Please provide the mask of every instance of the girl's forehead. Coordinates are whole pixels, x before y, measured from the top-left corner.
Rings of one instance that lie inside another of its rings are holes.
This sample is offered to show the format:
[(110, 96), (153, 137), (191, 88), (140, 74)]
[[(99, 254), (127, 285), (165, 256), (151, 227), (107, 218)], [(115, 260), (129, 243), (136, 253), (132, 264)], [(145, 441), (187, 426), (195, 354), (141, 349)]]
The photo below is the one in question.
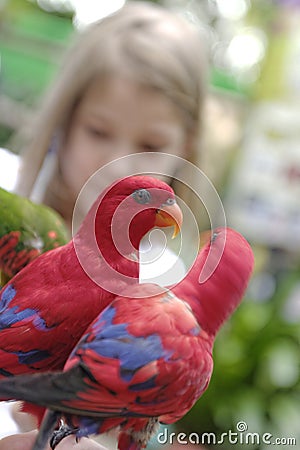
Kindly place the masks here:
[(152, 122), (156, 122), (158, 126), (162, 122), (176, 122), (182, 126), (181, 116), (178, 107), (162, 92), (152, 87), (143, 85), (133, 80), (123, 77), (114, 77), (110, 78), (96, 78), (87, 88), (78, 106), (78, 111), (80, 115), (90, 115), (91, 117), (112, 120), (119, 117), (123, 117), (129, 120), (132, 118)]
[(94, 78), (89, 84), (82, 97), (83, 101), (90, 101), (91, 103), (95, 103), (99, 100), (114, 99), (120, 102), (125, 98), (132, 98), (137, 101), (141, 96), (161, 101), (167, 100), (166, 94), (150, 85), (143, 84), (128, 76), (104, 76)]

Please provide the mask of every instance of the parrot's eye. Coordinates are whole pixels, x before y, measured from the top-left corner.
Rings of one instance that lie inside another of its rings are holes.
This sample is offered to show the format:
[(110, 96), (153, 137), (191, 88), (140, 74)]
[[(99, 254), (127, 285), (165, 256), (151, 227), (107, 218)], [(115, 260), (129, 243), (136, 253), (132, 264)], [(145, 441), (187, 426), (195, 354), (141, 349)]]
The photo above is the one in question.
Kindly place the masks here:
[(215, 232), (214, 232), (211, 238), (211, 243), (213, 244), (216, 240), (219, 233)]
[(175, 198), (168, 198), (165, 203), (165, 205), (172, 205), (176, 203), (176, 202)]
[(134, 191), (132, 195), (133, 197), (136, 201), (137, 202), (141, 204), (146, 204), (150, 203), (151, 199), (151, 195), (149, 191), (146, 189), (139, 189), (135, 191)]

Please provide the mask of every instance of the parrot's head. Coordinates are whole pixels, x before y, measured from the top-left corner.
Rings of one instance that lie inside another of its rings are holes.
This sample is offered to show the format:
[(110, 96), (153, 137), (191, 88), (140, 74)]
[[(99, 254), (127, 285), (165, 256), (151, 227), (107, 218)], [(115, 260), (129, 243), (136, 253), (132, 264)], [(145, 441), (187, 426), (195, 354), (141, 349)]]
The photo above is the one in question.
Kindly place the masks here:
[(241, 301), (245, 292), (252, 273), (254, 262), (254, 257), (251, 247), (245, 238), (239, 232), (227, 227), (221, 227), (200, 234), (200, 251), (193, 265), (185, 278), (178, 286), (179, 290), (178, 294), (184, 293), (198, 320), (201, 326), (212, 335), (216, 334), (220, 327), (229, 317), (237, 307)]
[(174, 237), (179, 232), (182, 222), (182, 213), (176, 201), (173, 189), (163, 181), (149, 176), (130, 176), (116, 181), (102, 192), (92, 206), (75, 237), (76, 243), (83, 243), (85, 248), (90, 248), (96, 242), (99, 250), (105, 258), (110, 260), (115, 259), (119, 256), (133, 254), (138, 250), (141, 239), (154, 227), (174, 227)]
[(174, 236), (178, 233), (182, 223), (182, 212), (176, 202), (174, 191), (164, 182), (150, 176), (130, 176), (115, 182), (101, 193), (90, 209), (76, 234), (73, 236), (72, 243), (74, 247), (79, 261), (84, 270), (95, 283), (111, 292), (117, 292), (129, 283), (134, 285), (139, 279), (139, 267), (138, 254), (140, 241), (148, 231), (155, 227), (174, 227)]
[(103, 214), (105, 214), (107, 222), (110, 224), (110, 228), (114, 242), (118, 245), (118, 243), (126, 246), (128, 242), (136, 249), (138, 249), (140, 241), (144, 235), (154, 227), (168, 227), (172, 226), (174, 229), (174, 236), (178, 235), (182, 222), (182, 213), (176, 201), (173, 189), (163, 181), (149, 176), (130, 176), (117, 181), (105, 191), (105, 195), (99, 205), (96, 218), (96, 230), (98, 225), (101, 232), (103, 221)]

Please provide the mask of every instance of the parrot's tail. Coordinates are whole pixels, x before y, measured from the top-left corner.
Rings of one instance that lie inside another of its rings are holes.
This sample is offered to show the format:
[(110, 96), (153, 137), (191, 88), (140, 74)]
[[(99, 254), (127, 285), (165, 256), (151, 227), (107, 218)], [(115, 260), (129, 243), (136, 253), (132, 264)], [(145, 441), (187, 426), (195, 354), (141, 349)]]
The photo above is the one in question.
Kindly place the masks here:
[(0, 399), (10, 400), (12, 399), (21, 400), (54, 410), (63, 410), (62, 401), (67, 400), (74, 397), (73, 391), (80, 391), (84, 385), (82, 378), (82, 369), (77, 366), (66, 372), (49, 372), (30, 374), (25, 374), (8, 377), (0, 381)]

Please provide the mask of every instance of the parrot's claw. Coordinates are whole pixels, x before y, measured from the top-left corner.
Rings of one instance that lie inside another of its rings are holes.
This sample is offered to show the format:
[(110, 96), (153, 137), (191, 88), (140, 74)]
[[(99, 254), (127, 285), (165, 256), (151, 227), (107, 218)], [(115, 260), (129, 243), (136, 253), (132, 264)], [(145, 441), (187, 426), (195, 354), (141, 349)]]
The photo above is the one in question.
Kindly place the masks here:
[(66, 437), (70, 435), (75, 434), (78, 430), (78, 428), (72, 428), (62, 422), (61, 421), (59, 429), (54, 431), (50, 440), (50, 446), (52, 450), (54, 450), (59, 443)]

